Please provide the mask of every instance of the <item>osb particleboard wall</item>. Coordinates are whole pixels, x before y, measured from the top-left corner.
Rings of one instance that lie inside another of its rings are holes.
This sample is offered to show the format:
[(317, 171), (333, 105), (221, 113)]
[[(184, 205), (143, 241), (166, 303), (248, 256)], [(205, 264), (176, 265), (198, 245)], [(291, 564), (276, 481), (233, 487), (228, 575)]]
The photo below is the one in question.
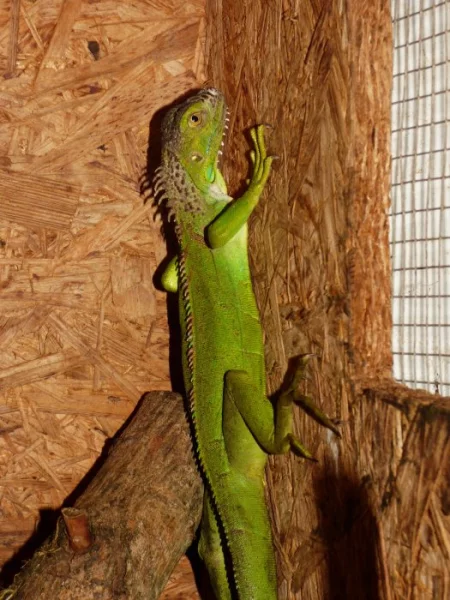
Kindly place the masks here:
[(266, 360), (269, 384), (275, 390), (282, 380), (288, 357), (295, 353), (314, 352), (304, 389), (331, 415), (341, 419), (342, 440), (335, 439), (299, 410), (294, 415), (297, 433), (319, 461), (305, 464), (292, 455), (271, 458), (267, 485), (277, 554), (280, 598), (292, 600), (355, 599), (376, 600), (449, 598), (450, 474), (449, 400), (403, 388), (392, 381), (390, 270), (387, 211), (389, 206), (391, 54), (392, 50), (390, 2), (311, 0), (248, 1), (210, 0), (207, 41), (212, 39), (207, 74), (232, 102), (226, 178), (235, 190), (245, 169), (244, 146), (238, 147), (238, 133), (257, 120), (275, 125), (269, 139), (269, 150), (280, 156), (249, 228), (253, 280), (266, 338)]
[[(317, 355), (305, 386), (328, 412), (342, 420), (343, 442), (331, 439), (304, 415), (296, 414), (296, 424), (304, 442), (320, 460), (316, 467), (286, 456), (270, 461), (269, 488), (283, 597), (324, 598), (334, 593), (350, 598), (448, 597), (448, 419), (430, 397), (414, 399), (391, 386), (389, 267), (386, 208), (388, 192), (390, 21), (388, 3), (281, 0), (270, 2), (208, 1), (208, 75), (231, 101), (230, 146), (224, 171), (234, 193), (245, 176), (243, 129), (260, 120), (276, 125), (268, 145), (281, 157), (252, 223), (251, 248), (256, 290), (266, 333), (270, 385), (274, 389), (281, 379), (288, 354), (311, 350)], [(169, 387), (165, 296), (154, 290), (152, 276), (165, 251), (151, 205), (144, 205), (139, 185), (146, 165), (150, 119), (150, 149), (158, 127), (153, 114), (186, 91), (202, 84), (203, 4), (178, 0), (29, 2), (13, 0), (0, 8), (0, 42), (3, 77), (0, 82), (1, 138), (0, 217), (2, 225), (0, 365), (1, 413), (0, 460), (0, 557), (3, 561), (31, 533), (40, 507), (58, 506), (90, 466), (105, 442), (130, 412), (143, 390)], [(359, 377), (373, 378), (371, 384), (359, 381), (364, 397), (353, 392)], [(189, 598), (175, 578), (178, 597)], [(380, 377), (389, 379), (380, 399)]]
[(204, 4), (203, 0), (147, 2), (143, 0), (87, 2), (80, 0), (11, 0), (0, 7), (0, 182), (0, 563), (5, 562), (33, 531), (41, 509), (59, 506), (93, 464), (108, 437), (113, 435), (146, 390), (170, 388), (168, 365), (168, 337), (165, 294), (154, 289), (153, 274), (166, 252), (151, 202), (145, 203), (141, 189), (147, 163), (150, 122), (156, 111), (203, 82), (201, 54)]

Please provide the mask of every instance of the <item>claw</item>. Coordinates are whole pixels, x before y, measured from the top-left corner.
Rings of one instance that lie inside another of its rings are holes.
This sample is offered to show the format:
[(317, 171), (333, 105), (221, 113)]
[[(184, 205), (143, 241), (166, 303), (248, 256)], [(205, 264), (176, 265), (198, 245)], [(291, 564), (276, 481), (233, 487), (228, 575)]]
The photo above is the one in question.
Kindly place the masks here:
[(302, 406), (302, 408), (320, 424), (333, 432), (337, 437), (342, 438), (341, 434), (334, 421), (327, 416), (313, 401), (309, 396), (298, 394), (300, 393), (294, 393), (294, 402)]
[(288, 434), (288, 438), (290, 443), (291, 449), (296, 453), (302, 457), (313, 462), (318, 462), (317, 460), (295, 436), (291, 434)]
[(331, 430), (337, 436), (341, 439), (341, 434), (339, 430), (336, 426), (337, 422), (329, 418), (314, 402), (309, 396), (301, 394), (298, 390), (301, 380), (305, 380), (305, 371), (310, 359), (316, 355), (309, 352), (309, 354), (300, 355), (292, 358), (289, 362), (289, 375), (286, 381), (283, 391), (284, 394), (289, 394), (293, 401), (300, 406), (321, 425)]
[(287, 379), (286, 391), (296, 391), (297, 388), (301, 381), (305, 379), (305, 374), (306, 368), (311, 358), (315, 356), (312, 352), (307, 354), (299, 355), (294, 357), (289, 360), (288, 373), (290, 373), (290, 378)]

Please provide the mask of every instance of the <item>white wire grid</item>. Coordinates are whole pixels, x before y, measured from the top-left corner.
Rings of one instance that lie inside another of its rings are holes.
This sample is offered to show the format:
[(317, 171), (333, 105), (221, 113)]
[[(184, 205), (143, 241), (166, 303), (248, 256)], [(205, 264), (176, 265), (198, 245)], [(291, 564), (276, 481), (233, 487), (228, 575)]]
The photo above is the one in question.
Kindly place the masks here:
[(393, 273), (393, 335), (394, 377), (412, 388), (422, 388), (444, 395), (450, 395), (450, 129), (449, 49), (450, 45), (450, 0), (391, 0), (394, 35), (394, 50), (392, 112), (392, 203), (390, 221), (390, 236)]

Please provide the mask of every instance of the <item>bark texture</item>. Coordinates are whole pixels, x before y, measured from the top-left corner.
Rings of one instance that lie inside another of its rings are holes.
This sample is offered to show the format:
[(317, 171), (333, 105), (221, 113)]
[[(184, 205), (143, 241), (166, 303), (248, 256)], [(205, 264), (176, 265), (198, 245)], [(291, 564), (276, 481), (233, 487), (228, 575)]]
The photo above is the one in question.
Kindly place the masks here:
[(42, 600), (51, 598), (62, 600), (157, 599), (175, 566), (191, 542), (200, 519), (203, 489), (193, 456), (189, 429), (181, 396), (167, 392), (153, 392), (145, 395), (127, 427), (111, 442), (107, 456), (73, 507), (64, 509), (54, 537), (46, 542), (15, 580), (11, 592), (15, 600)]

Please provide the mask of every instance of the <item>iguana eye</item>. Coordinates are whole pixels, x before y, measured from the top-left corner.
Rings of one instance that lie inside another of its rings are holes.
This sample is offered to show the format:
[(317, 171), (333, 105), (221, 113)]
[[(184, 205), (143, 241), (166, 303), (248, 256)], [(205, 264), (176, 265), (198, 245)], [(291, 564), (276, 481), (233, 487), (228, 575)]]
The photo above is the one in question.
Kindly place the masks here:
[(203, 122), (204, 118), (202, 113), (200, 112), (196, 112), (191, 115), (190, 116), (188, 122), (191, 127), (196, 127), (200, 126)]
[(200, 162), (203, 160), (203, 156), (200, 154), (196, 152), (195, 152), (191, 154), (191, 160), (194, 162)]

